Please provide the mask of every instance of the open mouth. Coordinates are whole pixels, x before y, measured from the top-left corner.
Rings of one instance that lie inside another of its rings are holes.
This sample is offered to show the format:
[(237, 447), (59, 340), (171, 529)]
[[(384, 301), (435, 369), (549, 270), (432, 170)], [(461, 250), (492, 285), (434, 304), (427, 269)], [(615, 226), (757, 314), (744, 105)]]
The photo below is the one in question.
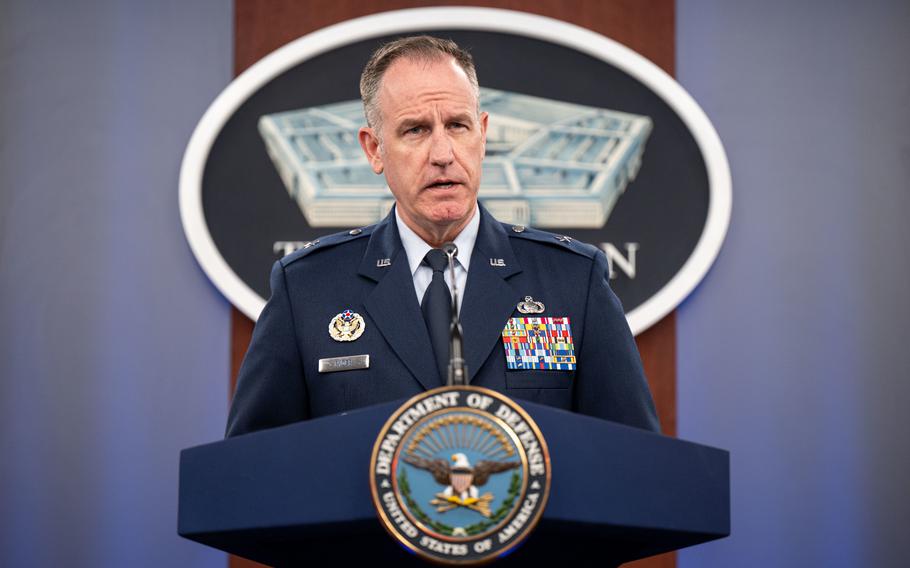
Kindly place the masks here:
[(453, 187), (459, 183), (452, 180), (446, 179), (435, 180), (435, 181), (427, 186), (426, 185), (427, 189), (447, 189)]

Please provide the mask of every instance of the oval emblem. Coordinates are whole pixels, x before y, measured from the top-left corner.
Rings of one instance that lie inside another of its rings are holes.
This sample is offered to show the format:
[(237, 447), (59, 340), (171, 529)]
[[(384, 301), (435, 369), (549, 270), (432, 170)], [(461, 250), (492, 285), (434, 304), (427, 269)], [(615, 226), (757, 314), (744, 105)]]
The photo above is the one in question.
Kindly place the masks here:
[(523, 541), (537, 524), (547, 502), (551, 476), (548, 449), (539, 429), (527, 413), (513, 401), (495, 391), (478, 387), (464, 386), (433, 389), (413, 398), (400, 407), (384, 425), (375, 443), (371, 459), (370, 480), (373, 499), (383, 525), (398, 541), (421, 556), (437, 562), (462, 565), (485, 562), (505, 554)]
[(381, 42), (408, 34), (426, 33), (451, 38), (474, 55), (480, 82), (480, 107), (490, 114), (479, 199), (495, 217), (521, 232), (526, 225), (544, 229), (564, 239), (577, 239), (599, 246), (610, 264), (610, 283), (625, 308), (632, 333), (640, 333), (676, 307), (702, 279), (717, 255), (727, 231), (732, 199), (729, 166), (718, 135), (703, 111), (675, 80), (641, 55), (599, 34), (565, 22), (526, 13), (486, 8), (421, 8), (381, 13), (340, 23), (295, 40), (254, 64), (223, 91), (203, 116), (187, 147), (180, 176), (181, 214), (185, 232), (198, 261), (221, 292), (248, 317), (256, 320), (269, 294), (269, 268), (275, 260), (323, 236), (378, 222), (394, 202), (383, 177), (373, 174), (356, 138), (364, 121), (357, 82), (366, 60)]

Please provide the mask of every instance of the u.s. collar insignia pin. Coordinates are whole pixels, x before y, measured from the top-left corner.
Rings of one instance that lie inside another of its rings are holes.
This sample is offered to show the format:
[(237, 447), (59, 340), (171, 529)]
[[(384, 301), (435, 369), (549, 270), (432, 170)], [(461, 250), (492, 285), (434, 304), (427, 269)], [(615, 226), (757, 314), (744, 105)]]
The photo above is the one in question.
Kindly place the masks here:
[(329, 335), (335, 340), (340, 342), (353, 341), (359, 338), (363, 333), (365, 329), (365, 321), (359, 314), (347, 309), (333, 317), (328, 327)]
[(518, 311), (523, 314), (538, 314), (544, 312), (545, 306), (542, 302), (536, 301), (530, 296), (525, 296), (524, 300), (518, 303), (517, 306)]

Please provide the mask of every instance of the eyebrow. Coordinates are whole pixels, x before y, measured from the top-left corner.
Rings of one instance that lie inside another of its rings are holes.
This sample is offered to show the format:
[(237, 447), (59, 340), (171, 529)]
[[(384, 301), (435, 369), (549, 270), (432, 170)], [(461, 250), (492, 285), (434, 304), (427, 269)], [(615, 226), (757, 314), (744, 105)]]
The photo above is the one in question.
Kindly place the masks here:
[(406, 118), (397, 124), (397, 130), (408, 130), (416, 126), (421, 126), (427, 123), (426, 117), (414, 117)]
[(475, 121), (476, 115), (469, 112), (460, 112), (453, 115), (447, 119), (447, 122), (454, 122), (467, 123)]
[[(433, 121), (426, 115), (409, 117), (402, 119), (397, 125), (398, 130), (407, 130), (416, 126), (421, 126)], [(446, 117), (445, 122), (448, 123), (452, 122), (467, 123), (473, 122), (475, 120), (475, 116), (470, 112), (458, 112)]]

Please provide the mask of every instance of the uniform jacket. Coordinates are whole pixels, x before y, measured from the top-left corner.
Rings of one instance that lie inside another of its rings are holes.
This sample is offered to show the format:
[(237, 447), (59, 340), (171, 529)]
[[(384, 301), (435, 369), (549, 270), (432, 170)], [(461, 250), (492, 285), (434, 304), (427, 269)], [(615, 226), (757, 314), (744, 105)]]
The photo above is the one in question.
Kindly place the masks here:
[[(329, 236), (276, 262), (270, 277), (272, 294), (257, 322), (249, 350), (243, 362), (228, 420), (227, 435), (231, 436), (412, 396), (442, 385), (393, 213), (375, 226)], [(607, 258), (598, 248), (546, 232), (500, 223), (481, 207), (480, 226), (470, 264), (460, 314), (470, 384), (494, 389), (510, 396), (656, 431), (658, 426), (652, 399), (643, 372), (640, 358), (618, 299), (609, 288)], [(577, 363), (575, 370), (508, 370), (501, 333), (510, 317), (569, 317)], [(348, 308), (361, 315), (366, 325), (361, 338), (343, 343), (332, 339), (328, 330), (331, 319)], [(369, 368), (327, 373), (318, 372), (319, 359), (369, 354)], [(526, 295), (545, 304), (544, 313), (524, 315), (516, 308)]]

